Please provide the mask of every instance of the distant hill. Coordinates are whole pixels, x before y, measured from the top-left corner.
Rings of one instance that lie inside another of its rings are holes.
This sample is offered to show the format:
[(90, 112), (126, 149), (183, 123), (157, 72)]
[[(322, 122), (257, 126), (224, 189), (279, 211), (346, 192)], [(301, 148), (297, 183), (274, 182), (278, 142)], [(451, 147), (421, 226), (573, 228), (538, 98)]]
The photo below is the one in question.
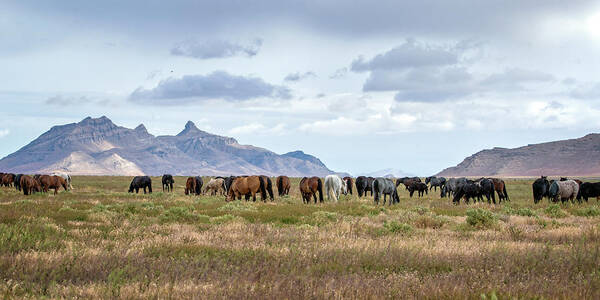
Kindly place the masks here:
[(407, 177), (411, 177), (415, 175), (403, 171), (403, 170), (389, 168), (385, 169), (384, 169), (365, 174), (364, 176), (379, 177), (396, 178)]
[(445, 169), (437, 175), (444, 176), (538, 176), (542, 175), (587, 176), (600, 176), (600, 134), (589, 134), (581, 138), (565, 140), (529, 145), (513, 149), (501, 148), (495, 148), (481, 151), (467, 158), (456, 166)]
[(115, 125), (111, 120), (104, 116), (99, 118), (86, 118), (80, 122), (53, 127), (36, 139), (16, 152), (0, 160), (0, 170), (4, 172), (25, 173), (46, 173), (58, 170), (85, 175), (160, 175), (164, 173), (171, 173), (175, 175), (232, 175), (253, 174), (300, 176), (322, 176), (333, 173), (316, 157), (297, 151), (280, 155), (266, 149), (248, 145), (240, 145), (234, 138), (215, 135), (198, 129), (193, 122), (189, 121), (181, 132), (175, 136), (155, 136), (148, 133), (144, 125), (131, 129)]

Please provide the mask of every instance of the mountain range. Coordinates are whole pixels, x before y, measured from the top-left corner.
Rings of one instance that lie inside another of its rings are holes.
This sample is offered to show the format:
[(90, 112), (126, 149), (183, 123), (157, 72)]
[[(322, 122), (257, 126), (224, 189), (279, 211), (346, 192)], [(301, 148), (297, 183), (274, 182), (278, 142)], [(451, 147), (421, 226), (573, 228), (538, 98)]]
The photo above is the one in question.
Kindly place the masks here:
[(0, 168), (3, 172), (24, 173), (47, 173), (55, 171), (65, 171), (77, 175), (160, 175), (166, 173), (177, 175), (235, 175), (252, 174), (300, 176), (323, 176), (334, 173), (317, 158), (299, 151), (295, 151), (280, 155), (266, 149), (248, 145), (241, 145), (234, 138), (215, 135), (198, 129), (193, 122), (188, 121), (183, 130), (175, 136), (155, 136), (149, 133), (143, 124), (131, 129), (115, 125), (111, 120), (104, 116), (99, 118), (88, 117), (77, 123), (55, 126), (24, 147), (0, 160)]
[(496, 148), (480, 151), (468, 157), (458, 165), (443, 170), (437, 175), (450, 177), (463, 176), (538, 176), (542, 175), (555, 176), (600, 176), (600, 134), (593, 133), (580, 138), (529, 145), (513, 149), (501, 148)]

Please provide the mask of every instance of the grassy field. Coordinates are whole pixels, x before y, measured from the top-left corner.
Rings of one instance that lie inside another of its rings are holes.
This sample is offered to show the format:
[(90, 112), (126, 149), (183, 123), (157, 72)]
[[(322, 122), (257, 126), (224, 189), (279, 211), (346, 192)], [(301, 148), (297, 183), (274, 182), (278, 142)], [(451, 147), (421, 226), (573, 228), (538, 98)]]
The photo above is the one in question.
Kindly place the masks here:
[(595, 199), (583, 204), (551, 204), (546, 201), (534, 206), (531, 194), (531, 180), (507, 180), (507, 188), (512, 202), (495, 205), (485, 203), (453, 205), (449, 199), (439, 199), (439, 193), (431, 193), (426, 198), (409, 198), (404, 188), (400, 189), (401, 203), (391, 207), (375, 206), (371, 197), (343, 196), (339, 203), (303, 205), (297, 188), (299, 179), (292, 179), (291, 195), (271, 202), (225, 202), (224, 197), (188, 196), (183, 195), (185, 178), (177, 177), (175, 193), (160, 193), (160, 178), (153, 178), (155, 194), (127, 194), (130, 177), (74, 177), (74, 191), (26, 197), (9, 188), (0, 188), (0, 296), (6, 298), (249, 298), (431, 298), (440, 299), (569, 298), (600, 299), (600, 207)]

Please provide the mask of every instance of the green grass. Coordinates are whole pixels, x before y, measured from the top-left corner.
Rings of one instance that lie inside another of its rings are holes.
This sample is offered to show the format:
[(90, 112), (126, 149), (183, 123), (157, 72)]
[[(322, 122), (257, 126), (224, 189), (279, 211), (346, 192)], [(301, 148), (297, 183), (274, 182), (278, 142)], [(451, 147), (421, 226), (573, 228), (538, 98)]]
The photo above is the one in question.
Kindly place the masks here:
[(450, 199), (441, 199), (438, 192), (430, 192), (428, 196), (410, 198), (404, 188), (399, 188), (400, 203), (392, 206), (375, 205), (371, 196), (343, 195), (338, 203), (303, 204), (297, 188), (300, 179), (292, 178), (291, 195), (269, 202), (225, 201), (223, 196), (184, 196), (185, 177), (176, 177), (175, 193), (163, 193), (157, 185), (151, 195), (127, 193), (130, 177), (77, 177), (73, 181), (75, 190), (54, 195), (38, 194), (27, 197), (9, 188), (0, 188), (0, 294), (5, 298), (261, 298), (299, 299), (312, 298), (373, 298), (510, 299), (600, 298), (600, 209), (597, 203), (551, 203), (545, 200), (536, 205), (531, 198), (531, 180), (506, 179), (510, 202), (493, 205), (482, 203), (454, 205)]

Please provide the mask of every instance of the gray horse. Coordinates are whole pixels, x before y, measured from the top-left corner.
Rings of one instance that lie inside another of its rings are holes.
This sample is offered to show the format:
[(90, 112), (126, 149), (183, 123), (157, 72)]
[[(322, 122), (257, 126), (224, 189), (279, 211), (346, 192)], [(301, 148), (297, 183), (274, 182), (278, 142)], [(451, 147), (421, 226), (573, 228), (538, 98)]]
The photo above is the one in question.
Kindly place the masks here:
[(437, 187), (440, 187), (440, 189), (443, 187), (446, 182), (446, 178), (442, 177), (430, 176), (425, 179), (425, 183), (428, 184), (430, 184), (429, 190), (433, 189), (436, 191), (437, 191)]
[(379, 177), (373, 181), (372, 192), (374, 198), (374, 202), (378, 205), (382, 194), (383, 196), (383, 206), (386, 202), (386, 196), (388, 195), (390, 196), (389, 205), (399, 203), (399, 197), (397, 193), (396, 187), (393, 181), (387, 178)]

